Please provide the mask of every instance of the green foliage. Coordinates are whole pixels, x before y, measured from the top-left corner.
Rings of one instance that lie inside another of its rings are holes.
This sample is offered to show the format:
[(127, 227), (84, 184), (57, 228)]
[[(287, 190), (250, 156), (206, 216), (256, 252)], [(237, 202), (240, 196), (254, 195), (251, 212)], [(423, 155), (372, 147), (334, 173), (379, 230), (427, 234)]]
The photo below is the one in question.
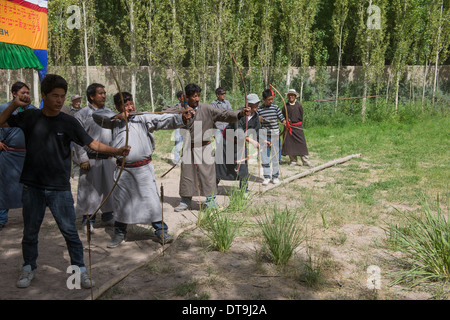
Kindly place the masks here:
[(243, 220), (238, 217), (235, 213), (229, 213), (214, 209), (207, 209), (206, 211), (207, 213), (202, 223), (208, 237), (212, 242), (214, 247), (221, 252), (225, 252), (229, 250), (243, 223)]
[[(82, 6), (82, 0), (55, 0), (49, 2), (49, 66), (84, 65), (84, 31), (87, 30), (89, 66), (127, 66), (133, 74), (136, 66), (151, 66), (153, 94), (149, 93), (149, 75), (138, 75), (136, 81), (136, 100), (157, 108), (174, 102), (174, 96), (179, 87), (177, 80), (162, 60), (150, 53), (149, 48), (160, 54), (176, 68), (185, 84), (193, 81), (203, 88), (203, 100), (210, 100), (217, 81), (234, 95), (235, 105), (242, 106), (244, 88), (229, 51), (233, 53), (245, 79), (247, 91), (260, 94), (270, 83), (281, 89), (287, 81), (287, 71), (297, 67), (299, 74), (288, 84), (302, 94), (302, 102), (325, 98), (388, 94), (387, 103), (393, 102), (392, 96), (398, 96), (394, 112), (399, 112), (402, 104), (418, 101), (425, 92), (421, 107), (425, 108), (429, 98), (443, 110), (450, 105), (449, 93), (442, 89), (448, 87), (448, 79), (441, 77), (434, 88), (434, 75), (430, 67), (448, 63), (450, 40), (449, 7), (443, 5), (443, 0), (423, 1), (402, 0), (390, 1), (307, 0), (234, 1), (216, 0), (212, 1), (196, 0), (124, 0), (111, 2), (86, 0), (87, 28), (69, 30), (65, 24), (71, 13), (65, 12), (69, 5)], [(369, 101), (361, 101), (333, 102), (337, 110), (342, 109), (346, 115), (362, 114), (366, 120), (383, 119), (391, 112), (378, 103), (374, 109)], [(337, 79), (335, 74), (324, 66), (336, 66), (339, 60), (342, 66), (361, 66), (364, 72), (357, 83)], [(425, 65), (428, 81), (425, 86), (415, 83), (410, 87), (405, 75), (405, 65)], [(381, 30), (367, 29), (368, 7), (372, 3), (380, 8)], [(308, 66), (316, 66), (315, 79), (309, 79)], [(76, 85), (83, 89), (84, 83), (77, 78)], [(385, 65), (392, 66), (390, 73), (385, 73)]]
[(276, 207), (274, 207), (272, 212), (269, 216), (266, 212), (265, 217), (256, 220), (263, 234), (265, 240), (264, 244), (268, 249), (275, 264), (282, 265), (286, 265), (292, 256), (295, 250), (303, 241), (305, 237), (304, 231), (302, 227), (302, 223), (307, 215), (299, 218), (297, 211), (292, 212), (287, 208), (280, 210)]
[(407, 261), (403, 260), (406, 268), (398, 273), (392, 285), (400, 283), (407, 283), (412, 286), (429, 281), (448, 281), (450, 278), (450, 224), (447, 217), (442, 213), (438, 197), (437, 203), (431, 207), (426, 199), (421, 199), (422, 210), (419, 214), (411, 212), (400, 213), (404, 221), (403, 225), (398, 225), (390, 224), (389, 228), (386, 230), (391, 247), (405, 254)]

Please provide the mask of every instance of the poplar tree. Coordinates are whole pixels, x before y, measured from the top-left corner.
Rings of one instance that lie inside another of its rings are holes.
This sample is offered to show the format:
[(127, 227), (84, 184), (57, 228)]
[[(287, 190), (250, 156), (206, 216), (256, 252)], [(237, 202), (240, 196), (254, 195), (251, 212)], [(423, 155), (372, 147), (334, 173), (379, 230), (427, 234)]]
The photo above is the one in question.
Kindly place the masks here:
[[(359, 57), (363, 72), (363, 97), (367, 97), (371, 84), (373, 84), (378, 75), (384, 71), (385, 61), (385, 54), (388, 43), (385, 29), (386, 23), (386, 0), (378, 0), (374, 8), (372, 0), (360, 1), (355, 0), (355, 9), (357, 10), (359, 19), (357, 27), (356, 43), (358, 49)], [(361, 120), (364, 122), (366, 118), (366, 106), (367, 98), (362, 98)]]
[(350, 0), (336, 0), (333, 15), (333, 20), (332, 20), (334, 32), (334, 43), (337, 48), (338, 59), (337, 66), (336, 84), (335, 105), (335, 113), (337, 110), (339, 95), (340, 69), (341, 69), (342, 57), (344, 51), (343, 47), (344, 47), (347, 39), (348, 33), (348, 27), (346, 27), (347, 21), (348, 11), (349, 13)]
[(434, 72), (432, 99), (432, 105), (434, 105), (436, 92), (438, 85), (438, 68), (440, 63), (448, 58), (450, 51), (450, 9), (448, 5), (444, 8), (444, 0), (437, 1), (432, 1), (431, 11), (432, 13), (432, 19), (430, 25), (432, 31), (433, 31), (431, 40), (432, 52), (432, 61), (435, 65)]

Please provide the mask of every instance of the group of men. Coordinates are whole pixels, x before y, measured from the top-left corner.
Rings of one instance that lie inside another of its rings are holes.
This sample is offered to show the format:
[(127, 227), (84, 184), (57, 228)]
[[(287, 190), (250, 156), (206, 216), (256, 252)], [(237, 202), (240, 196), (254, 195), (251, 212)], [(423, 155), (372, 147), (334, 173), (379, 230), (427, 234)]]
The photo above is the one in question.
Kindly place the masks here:
[[(95, 284), (87, 273), (83, 256), (83, 247), (75, 225), (76, 217), (81, 215), (83, 230), (94, 232), (95, 212), (100, 213), (103, 221), (114, 226), (114, 235), (107, 248), (115, 248), (125, 241), (128, 224), (151, 224), (159, 241), (164, 244), (173, 241), (162, 218), (162, 212), (152, 159), (155, 147), (154, 130), (178, 130), (179, 136), (177, 141), (179, 156), (175, 161), (181, 168), (179, 189), (180, 203), (174, 210), (179, 212), (190, 208), (193, 196), (206, 196), (206, 206), (217, 206), (215, 197), (218, 180), (239, 180), (241, 188), (248, 190), (247, 141), (258, 147), (263, 140), (268, 150), (263, 152), (264, 184), (268, 184), (271, 177), (273, 183), (278, 183), (278, 164), (281, 157), (280, 134), (277, 120), (286, 125), (283, 155), (290, 155), (291, 164), (296, 163), (296, 156), (301, 156), (303, 164), (310, 165), (302, 127), (303, 108), (291, 96), (297, 97), (295, 91), (288, 92), (289, 104), (282, 112), (273, 102), (273, 91), (263, 91), (263, 106), (255, 93), (247, 96), (247, 106), (234, 110), (225, 98), (226, 91), (221, 87), (216, 90), (217, 100), (210, 104), (200, 102), (201, 87), (190, 83), (178, 94), (179, 104), (164, 108), (165, 114), (136, 114), (132, 94), (120, 91), (114, 95), (115, 112), (106, 106), (106, 91), (103, 85), (96, 83), (89, 85), (86, 91), (88, 105), (81, 109), (81, 96), (73, 94), (71, 107), (64, 106), (68, 83), (61, 76), (48, 74), (41, 83), (42, 110), (31, 106), (28, 85), (18, 82), (12, 86), (13, 100), (0, 107), (0, 181), (11, 181), (8, 185), (0, 183), (0, 226), (6, 224), (8, 209), (22, 207), (24, 226), (22, 245), (24, 264), (16, 287), (27, 288), (34, 277), (38, 252), (38, 235), (46, 207), (50, 209), (67, 244), (71, 263), (81, 269), (81, 285), (88, 289)], [(244, 148), (235, 147), (232, 161), (215, 161), (227, 157), (226, 142), (236, 144), (238, 134), (230, 136), (229, 131), (237, 132), (239, 127), (243, 133)], [(80, 169), (76, 208), (73, 201), (70, 184), (72, 161), (78, 162)], [(214, 155), (211, 143), (213, 136), (216, 142), (215, 156), (209, 161), (204, 155)], [(106, 198), (119, 174), (122, 174), (110, 198)], [(299, 140), (304, 146), (299, 154), (296, 145)], [(253, 128), (256, 136), (246, 135)]]

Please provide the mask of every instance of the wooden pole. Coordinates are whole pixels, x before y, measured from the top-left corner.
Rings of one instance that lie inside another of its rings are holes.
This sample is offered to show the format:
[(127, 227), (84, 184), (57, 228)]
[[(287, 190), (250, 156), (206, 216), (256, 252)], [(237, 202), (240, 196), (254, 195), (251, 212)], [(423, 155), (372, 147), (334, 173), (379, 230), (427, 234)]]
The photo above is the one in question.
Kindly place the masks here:
[(290, 177), (279, 182), (281, 183), (274, 185), (272, 185), (263, 190), (262, 193), (264, 193), (275, 188), (287, 183), (291, 182), (291, 181), (305, 177), (314, 173), (325, 169), (348, 161), (352, 159), (352, 158), (361, 157), (361, 154), (355, 154), (349, 156), (331, 161), (319, 166), (318, 166), (306, 171)]

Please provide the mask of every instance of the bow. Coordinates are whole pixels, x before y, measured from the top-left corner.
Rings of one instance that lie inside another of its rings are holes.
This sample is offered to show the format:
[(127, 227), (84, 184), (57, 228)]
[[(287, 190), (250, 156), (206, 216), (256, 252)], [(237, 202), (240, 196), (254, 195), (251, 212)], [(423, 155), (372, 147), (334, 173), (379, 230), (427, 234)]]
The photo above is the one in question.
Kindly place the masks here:
[[(89, 257), (89, 266), (91, 282), (91, 299), (93, 300), (92, 277), (91, 249), (90, 244), (91, 240), (90, 223), (90, 219), (96, 215), (110, 197), (113, 191), (117, 185), (124, 168), (126, 157), (127, 156), (123, 156), (120, 170), (114, 183), (111, 189), (98, 207), (93, 214), (88, 216), (87, 221), (87, 237)], [(117, 87), (120, 94), (121, 101), (123, 106), (125, 105), (120, 86), (112, 68), (111, 72)], [(127, 147), (128, 143), (129, 133), (129, 129), (127, 117), (125, 117), (126, 135), (126, 139), (125, 144)]]
[[(247, 92), (244, 79), (241, 71), (238, 65), (232, 52), (230, 50), (230, 53), (238, 71), (240, 75), (242, 83), (243, 83), (245, 99), (245, 106), (247, 109), (248, 105), (247, 96)], [(245, 155), (245, 149), (246, 145), (245, 140), (247, 134), (248, 128), (248, 117), (249, 116), (245, 115), (245, 120), (246, 125), (245, 130), (245, 134), (243, 146), (242, 155)], [(237, 173), (239, 173), (239, 171), (241, 164), (243, 161), (242, 160), (238, 160), (239, 164), (237, 169)]]

